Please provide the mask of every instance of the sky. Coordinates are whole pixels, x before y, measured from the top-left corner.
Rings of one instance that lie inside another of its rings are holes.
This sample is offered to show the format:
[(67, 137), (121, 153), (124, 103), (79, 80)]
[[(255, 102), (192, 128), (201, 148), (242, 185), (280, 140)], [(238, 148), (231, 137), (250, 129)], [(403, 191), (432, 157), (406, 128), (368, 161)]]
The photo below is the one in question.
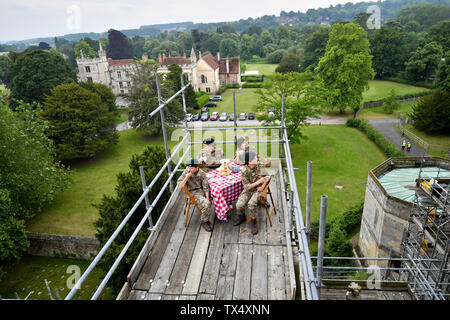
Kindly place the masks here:
[(279, 15), (281, 11), (298, 11), (305, 12), (310, 8), (328, 7), (339, 3), (344, 4), (348, 2), (356, 3), (361, 1), (335, 0), (212, 0), (206, 1), (194, 0), (69, 0), (0, 0), (0, 43), (12, 40), (21, 40), (40, 37), (48, 37), (59, 36), (70, 33), (91, 32), (105, 32), (111, 28), (120, 30), (138, 28), (143, 25), (191, 21), (195, 23), (234, 21), (250, 17), (255, 18), (265, 15)]

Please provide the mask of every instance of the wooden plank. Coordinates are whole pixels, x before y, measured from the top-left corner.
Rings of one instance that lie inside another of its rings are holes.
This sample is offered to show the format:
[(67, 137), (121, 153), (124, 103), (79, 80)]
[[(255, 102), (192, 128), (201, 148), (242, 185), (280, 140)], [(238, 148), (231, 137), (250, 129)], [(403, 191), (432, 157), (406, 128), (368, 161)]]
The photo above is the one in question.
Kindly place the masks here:
[(251, 250), (252, 246), (245, 244), (239, 244), (238, 258), (237, 261), (235, 281), (234, 285), (233, 298), (235, 300), (248, 300), (250, 297), (251, 273), (251, 269), (252, 255)]
[(215, 294), (217, 287), (217, 282), (219, 275), (221, 260), (223, 249), (223, 240), (224, 242), (225, 229), (227, 222), (216, 221), (214, 227), (211, 238), (210, 245), (208, 251), (200, 286), (199, 293)]
[(253, 236), (253, 244), (266, 244), (266, 236), (267, 228), (270, 228), (269, 222), (266, 213), (265, 208), (263, 205), (259, 205), (258, 208), (257, 222), (258, 224), (258, 232), (257, 234)]
[(285, 290), (284, 267), (283, 257), (280, 251), (281, 246), (267, 246), (268, 254), (268, 300), (285, 300), (286, 298)]
[(215, 300), (215, 295), (211, 294), (200, 294), (197, 296), (197, 300)]
[(266, 242), (268, 244), (278, 245), (283, 243), (282, 239), (285, 237), (284, 230), (283, 213), (283, 209), (280, 205), (280, 201), (278, 198), (278, 194), (277, 190), (280, 188), (279, 183), (279, 178), (276, 174), (274, 181), (271, 185), (272, 197), (273, 195), (275, 205), (277, 210), (277, 214), (271, 216), (272, 220), (272, 227), (268, 227), (267, 231), (267, 235)]
[(290, 276), (290, 269), (287, 252), (287, 248), (284, 246), (282, 246), (280, 252), (282, 251), (284, 266), (284, 274), (286, 297), (286, 299), (290, 300), (294, 299), (294, 295), (292, 291)]
[(196, 300), (197, 296), (196, 298), (196, 295), (180, 295), (179, 298), (179, 300)]
[(267, 268), (267, 259), (266, 246), (260, 245), (253, 245), (253, 253), (251, 275), (251, 289), (250, 300), (267, 300), (268, 295)]
[(166, 287), (165, 294), (181, 294), (185, 283), (186, 277), (195, 247), (195, 246), (199, 233), (201, 227), (200, 222), (200, 215), (197, 209), (193, 208), (190, 214), (191, 216), (184, 239), (174, 266), (171, 276), (169, 280), (170, 286)]
[(128, 300), (144, 300), (146, 295), (146, 291), (140, 290), (131, 290), (131, 291), (128, 297)]
[(185, 201), (185, 197), (179, 197), (178, 201), (174, 203), (173, 208), (169, 208), (171, 214), (168, 216), (163, 228), (163, 232), (160, 232), (153, 248), (149, 255), (135, 284), (133, 288), (135, 289), (148, 290), (150, 287), (150, 282), (154, 277), (157, 271), (162, 258), (170, 238), (175, 228), (176, 223), (180, 215), (182, 215), (183, 210)]
[(127, 280), (132, 288), (140, 272), (146, 261), (148, 256), (156, 241), (158, 236), (161, 229), (165, 224), (167, 218), (170, 214), (171, 210), (170, 210), (179, 199), (180, 197), (180, 189), (176, 188), (175, 192), (174, 192), (169, 200), (166, 204), (163, 211), (160, 216), (154, 228), (143, 247), (131, 269), (127, 276)]
[[(234, 243), (225, 243), (224, 246), (220, 269), (219, 272), (218, 285), (216, 295), (216, 300), (231, 300), (233, 296), (234, 284), (234, 279), (236, 270), (237, 260), (239, 248), (238, 244)], [(237, 229), (237, 227), (234, 228)]]
[[(212, 232), (208, 232), (201, 227), (189, 268), (186, 278), (185, 285), (182, 292), (184, 294), (197, 294), (199, 287), (207, 253)], [(214, 228), (214, 222), (213, 225)]]
[(165, 293), (162, 297), (162, 300), (179, 300), (179, 295), (166, 295)]
[(170, 284), (169, 280), (177, 257), (186, 232), (185, 221), (185, 215), (179, 213), (179, 217), (175, 229), (172, 233), (171, 237), (167, 246), (160, 264), (154, 278), (148, 291), (150, 293), (163, 293)]
[[(244, 244), (252, 244), (253, 242), (253, 236), (250, 229), (250, 225), (251, 221), (247, 224), (245, 220), (239, 227), (239, 238), (238, 243)], [(248, 218), (248, 210), (246, 210), (246, 218)]]
[(145, 300), (162, 300), (162, 297), (164, 297), (160, 294), (151, 293), (147, 293), (145, 297)]
[(233, 212), (229, 215), (228, 220), (226, 223), (225, 232), (224, 243), (227, 244), (234, 243), (238, 243), (239, 239), (239, 236), (240, 226), (234, 226), (233, 224), (236, 217), (236, 212), (234, 209)]

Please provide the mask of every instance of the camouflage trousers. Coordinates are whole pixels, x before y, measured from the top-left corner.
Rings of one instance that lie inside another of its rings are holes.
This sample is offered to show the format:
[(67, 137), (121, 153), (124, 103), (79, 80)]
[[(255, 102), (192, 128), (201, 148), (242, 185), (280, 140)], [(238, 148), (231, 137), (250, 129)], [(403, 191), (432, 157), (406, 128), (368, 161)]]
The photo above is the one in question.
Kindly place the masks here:
[(236, 204), (237, 214), (240, 215), (245, 215), (245, 209), (247, 206), (249, 216), (256, 217), (258, 205), (258, 202), (261, 195), (261, 192), (253, 191), (254, 192), (247, 191), (243, 191), (240, 195)]
[(203, 190), (193, 190), (195, 191), (191, 191), (191, 193), (200, 208), (202, 212), (201, 218), (201, 222), (204, 222), (209, 221), (210, 216), (211, 212), (211, 202), (207, 199)]

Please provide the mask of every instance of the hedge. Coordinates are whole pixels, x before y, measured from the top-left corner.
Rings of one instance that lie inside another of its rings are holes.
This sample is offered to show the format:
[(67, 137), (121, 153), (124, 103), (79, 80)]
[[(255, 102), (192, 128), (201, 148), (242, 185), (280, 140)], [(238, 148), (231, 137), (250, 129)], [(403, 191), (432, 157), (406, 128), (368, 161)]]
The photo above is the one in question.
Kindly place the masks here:
[(346, 126), (356, 128), (365, 133), (367, 137), (371, 140), (384, 152), (387, 157), (402, 157), (406, 155), (400, 150), (392, 143), (387, 140), (383, 135), (371, 126), (368, 122), (358, 118), (349, 118), (346, 122)]
[(263, 84), (261, 83), (244, 83), (242, 86), (242, 88), (263, 88)]
[(197, 99), (197, 103), (200, 108), (202, 108), (208, 101), (209, 103), (209, 97), (210, 99), (209, 95), (203, 95), (198, 98)]
[(431, 89), (436, 88), (436, 85), (432, 82), (417, 82), (409, 80), (404, 78), (398, 77), (384, 77), (383, 80), (401, 83), (403, 84), (407, 84), (420, 87), (423, 87)]
[(263, 82), (265, 77), (264, 75), (248, 75), (246, 76), (241, 76), (241, 81), (246, 82)]

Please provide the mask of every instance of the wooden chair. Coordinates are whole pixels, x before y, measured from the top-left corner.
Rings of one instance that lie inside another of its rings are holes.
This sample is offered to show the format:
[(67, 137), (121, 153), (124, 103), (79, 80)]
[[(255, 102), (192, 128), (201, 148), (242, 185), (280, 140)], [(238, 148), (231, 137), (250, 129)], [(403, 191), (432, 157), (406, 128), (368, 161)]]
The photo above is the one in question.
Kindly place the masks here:
[[(272, 204), (273, 210), (273, 214), (277, 214), (275, 206), (270, 189), (270, 184), (273, 178), (273, 175), (271, 175), (267, 183), (262, 192), (258, 202), (264, 206), (266, 210), (266, 214), (268, 218), (270, 226), (272, 227), (271, 215), (270, 214), (267, 201), (266, 200), (266, 194), (269, 194)], [(247, 224), (249, 223), (252, 217), (251, 215), (247, 220)]]
[(189, 216), (189, 211), (191, 204), (194, 204), (197, 208), (199, 211), (201, 215), (202, 213), (202, 211), (195, 200), (193, 196), (189, 191), (185, 185), (184, 188), (183, 188), (188, 197), (187, 196), (186, 201), (184, 209), (184, 213), (186, 217), (185, 223), (185, 227), (187, 227)]

